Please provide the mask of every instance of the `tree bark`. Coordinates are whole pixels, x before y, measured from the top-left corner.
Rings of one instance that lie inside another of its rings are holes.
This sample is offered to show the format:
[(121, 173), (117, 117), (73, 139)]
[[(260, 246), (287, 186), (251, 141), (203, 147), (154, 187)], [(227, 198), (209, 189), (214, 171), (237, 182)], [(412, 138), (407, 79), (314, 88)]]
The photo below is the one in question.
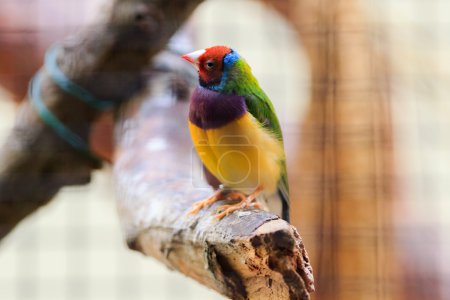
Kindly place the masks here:
[(169, 107), (156, 100), (146, 99), (146, 101), (132, 105), (121, 116), (121, 120), (117, 126), (117, 156), (114, 170), (118, 191), (119, 212), (129, 247), (154, 257), (168, 266), (233, 299), (309, 299), (309, 293), (314, 290), (312, 271), (304, 245), (296, 229), (275, 215), (263, 211), (249, 210), (236, 212), (219, 221), (213, 219), (214, 210), (223, 202), (217, 203), (193, 216), (186, 215), (193, 203), (210, 195), (212, 191), (202, 178), (198, 178), (194, 170), (202, 170), (194, 151), (187, 128), (187, 103), (178, 102), (173, 106)]

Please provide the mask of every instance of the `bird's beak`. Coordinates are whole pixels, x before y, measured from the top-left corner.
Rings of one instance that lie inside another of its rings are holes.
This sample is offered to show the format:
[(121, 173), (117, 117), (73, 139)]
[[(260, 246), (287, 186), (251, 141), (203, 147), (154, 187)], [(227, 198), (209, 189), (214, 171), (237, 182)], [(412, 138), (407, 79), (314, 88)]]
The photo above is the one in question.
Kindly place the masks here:
[(203, 48), (202, 50), (198, 50), (182, 56), (180, 57), (182, 58), (189, 62), (198, 70), (199, 66), (199, 62), (198, 60), (201, 55), (205, 53), (205, 51)]

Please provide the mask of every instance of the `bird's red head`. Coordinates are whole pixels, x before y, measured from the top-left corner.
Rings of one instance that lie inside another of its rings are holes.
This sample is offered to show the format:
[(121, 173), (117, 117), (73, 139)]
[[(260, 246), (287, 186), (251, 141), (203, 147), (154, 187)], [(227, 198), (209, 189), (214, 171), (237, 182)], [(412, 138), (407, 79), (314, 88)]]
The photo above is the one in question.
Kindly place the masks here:
[(200, 81), (202, 85), (211, 85), (218, 84), (221, 80), (223, 73), (224, 65), (224, 57), (228, 54), (232, 52), (232, 49), (226, 46), (215, 46), (205, 49), (196, 51), (182, 56), (182, 58), (193, 64), (198, 70), (199, 74)]

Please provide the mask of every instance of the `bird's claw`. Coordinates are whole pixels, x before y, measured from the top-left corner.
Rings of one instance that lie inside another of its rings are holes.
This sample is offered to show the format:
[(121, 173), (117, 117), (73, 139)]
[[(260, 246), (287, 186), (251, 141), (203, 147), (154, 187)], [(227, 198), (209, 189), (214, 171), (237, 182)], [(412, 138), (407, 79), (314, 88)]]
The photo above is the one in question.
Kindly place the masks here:
[(262, 191), (262, 187), (258, 187), (253, 193), (248, 196), (240, 192), (233, 191), (231, 192), (226, 192), (222, 190), (216, 191), (213, 195), (208, 198), (204, 200), (200, 201), (194, 203), (192, 209), (188, 213), (188, 215), (193, 215), (197, 214), (200, 210), (211, 205), (215, 202), (221, 200), (239, 200), (239, 202), (234, 204), (230, 204), (222, 205), (217, 209), (218, 214), (214, 216), (214, 219), (219, 220), (228, 215), (239, 209), (248, 208), (261, 209), (262, 205), (256, 200), (256, 196)]
[(221, 197), (224, 195), (224, 191), (222, 190), (218, 190), (212, 195), (206, 199), (204, 200), (198, 201), (194, 203), (192, 208), (188, 213), (188, 215), (193, 215), (197, 214), (200, 210), (211, 205), (215, 202), (224, 198)]
[(217, 211), (220, 212), (213, 217), (215, 218), (213, 219), (220, 220), (224, 217), (227, 216), (235, 211), (245, 208), (250, 208), (261, 209), (261, 206), (262, 207), (260, 203), (256, 201), (256, 199), (248, 197), (249, 198), (244, 198), (241, 202), (234, 204), (223, 205), (218, 208)]

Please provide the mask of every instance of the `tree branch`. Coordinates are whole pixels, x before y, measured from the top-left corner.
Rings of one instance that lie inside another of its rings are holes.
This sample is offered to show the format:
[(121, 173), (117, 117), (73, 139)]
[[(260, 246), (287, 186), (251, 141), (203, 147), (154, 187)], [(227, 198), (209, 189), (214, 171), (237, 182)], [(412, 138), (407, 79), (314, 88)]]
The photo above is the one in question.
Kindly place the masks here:
[(314, 290), (312, 271), (303, 243), (295, 228), (275, 215), (263, 211), (249, 210), (236, 212), (219, 221), (215, 221), (212, 215), (217, 206), (224, 203), (218, 203), (194, 216), (186, 215), (194, 201), (203, 199), (213, 191), (204, 185), (203, 181), (192, 178), (191, 170), (196, 169), (195, 157), (187, 129), (187, 104), (180, 103), (168, 108), (150, 100), (142, 102), (138, 107), (133, 106), (122, 116), (117, 128), (118, 149), (114, 171), (118, 190), (119, 212), (129, 246), (147, 255), (154, 257), (168, 266), (233, 299), (309, 299), (309, 292)]
[[(76, 82), (98, 98), (111, 101), (118, 105), (143, 89), (145, 82), (142, 72), (148, 64), (150, 59), (164, 47), (170, 37), (202, 0), (173, 0), (169, 1), (149, 0), (116, 0), (106, 19), (102, 24), (89, 28), (77, 35), (62, 42), (62, 52), (58, 60), (58, 64), (67, 77)], [(15, 126), (0, 153), (0, 239), (4, 237), (19, 221), (49, 201), (64, 185), (84, 184), (90, 181), (90, 171), (101, 166), (97, 162), (73, 149), (42, 122), (34, 107), (27, 101), (22, 105), (20, 115)], [(41, 95), (50, 111), (63, 123), (87, 141), (93, 124), (100, 115), (99, 111), (65, 93), (44, 73)]]

